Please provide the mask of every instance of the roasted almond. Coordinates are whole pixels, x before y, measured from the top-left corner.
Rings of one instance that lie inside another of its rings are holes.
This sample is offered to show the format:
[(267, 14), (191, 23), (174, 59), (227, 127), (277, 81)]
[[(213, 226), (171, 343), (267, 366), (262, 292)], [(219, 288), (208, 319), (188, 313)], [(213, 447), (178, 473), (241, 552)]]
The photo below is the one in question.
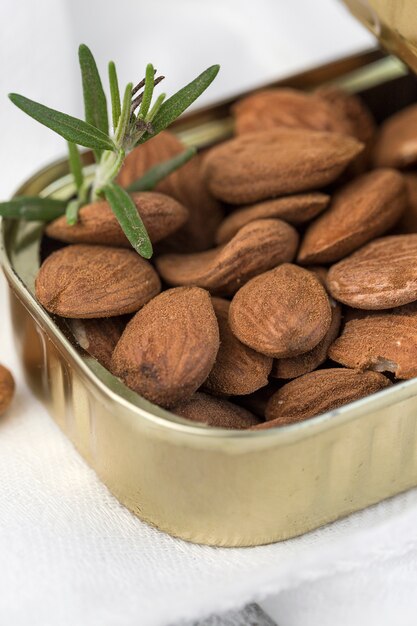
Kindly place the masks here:
[(417, 300), (417, 234), (382, 237), (369, 243), (351, 255), (330, 268), (327, 280), (328, 288), (332, 296), (337, 300), (355, 308), (375, 310), (391, 308), (412, 302)]
[(329, 355), (331, 359), (347, 367), (352, 367), (380, 372), (393, 372), (397, 379), (408, 379), (417, 376), (417, 311), (412, 314), (405, 314), (383, 313), (371, 315), (360, 319), (353, 319), (347, 322), (341, 335), (329, 349)]
[[(112, 210), (106, 201), (100, 201), (85, 206), (80, 209), (78, 222), (74, 226), (69, 225), (65, 216), (56, 219), (47, 226), (46, 232), (51, 238), (70, 243), (82, 243), (99, 244), (122, 247), (131, 247), (130, 243), (124, 234)], [(163, 194), (154, 192), (132, 193), (132, 198), (143, 221), (152, 242), (156, 243), (174, 232), (188, 220), (188, 210), (175, 200)]]
[(352, 252), (375, 237), (381, 235), (388, 230), (397, 222), (407, 205), (407, 196), (405, 183), (401, 174), (391, 169), (381, 169), (362, 175), (346, 185), (336, 193), (328, 211), (316, 219), (307, 229), (298, 254), (298, 261), (303, 264), (318, 263), (331, 263), (339, 260)]
[(197, 392), (188, 400), (176, 406), (172, 411), (177, 415), (187, 419), (213, 427), (231, 429), (246, 429), (259, 423), (261, 421), (247, 410), (228, 401), (210, 396), (201, 392)]
[(328, 354), (329, 348), (338, 335), (341, 323), (341, 307), (333, 301), (331, 302), (332, 318), (330, 326), (326, 334), (316, 347), (306, 353), (293, 357), (275, 360), (271, 373), (273, 377), (284, 379), (289, 379), (298, 377), (308, 373), (314, 370), (326, 361)]
[(413, 173), (404, 175), (407, 190), (408, 200), (407, 206), (400, 219), (395, 229), (395, 232), (406, 234), (417, 233), (417, 175)]
[[(370, 111), (360, 98), (341, 89), (333, 86), (328, 86), (317, 89), (314, 95), (327, 103), (331, 108), (334, 115), (344, 119), (344, 129), (346, 133), (356, 138), (365, 144), (370, 143), (374, 136), (376, 128), (375, 121)], [(344, 132), (341, 128), (338, 132)]]
[(4, 366), (0, 365), (0, 415), (3, 415), (8, 408), (13, 398), (15, 390), (15, 386), (14, 379), (10, 371)]
[(252, 279), (237, 292), (232, 301), (229, 313), (229, 321), (232, 331), (240, 341), (260, 353), (278, 358), (297, 356), (311, 350), (321, 341), (328, 331), (331, 323), (331, 309), (329, 299), (322, 285), (315, 275), (304, 269), (292, 264), (283, 264), (276, 268)]
[(128, 324), (114, 351), (112, 361), (112, 371), (124, 381), (126, 385), (150, 401), (165, 407), (171, 407), (189, 399), (192, 395), (203, 383), (213, 367), (219, 347), (219, 329), (209, 294), (204, 290), (197, 287), (183, 287), (165, 291), (155, 298), (139, 311)]
[(276, 196), (302, 192), (323, 187), (336, 179), (346, 167), (363, 149), (363, 144), (350, 137), (337, 134), (293, 128), (278, 128), (272, 130), (242, 135), (213, 148), (208, 154), (204, 163), (205, 173), (210, 191), (218, 198), (232, 204), (240, 204), (251, 203)]
[(373, 161), (375, 167), (385, 167), (404, 168), (409, 167), (417, 163), (417, 103), (402, 110), (388, 118), (380, 127), (373, 153)]
[(340, 108), (315, 95), (289, 88), (278, 88), (259, 91), (240, 100), (231, 108), (235, 119), (235, 132), (239, 135), (254, 132), (258, 132), (273, 129), (278, 127), (301, 128), (313, 130), (337, 132), (350, 135), (351, 126), (344, 113)]
[(37, 299), (50, 312), (67, 318), (94, 318), (111, 317), (133, 312), (139, 309), (159, 292), (161, 287), (159, 277), (151, 265), (132, 250), (94, 245), (77, 244), (65, 247), (51, 254), (43, 263), (37, 276), (35, 286)]
[(228, 319), (230, 303), (226, 300), (219, 298), (212, 298), (212, 302), (218, 323), (220, 335), (220, 346), (214, 366), (204, 384), (204, 388), (211, 393), (221, 395), (240, 395), (249, 394), (268, 384), (268, 378), (272, 365), (272, 358), (256, 352), (242, 343), (235, 337), (230, 328)]
[(335, 409), (364, 397), (372, 394), (391, 385), (390, 381), (382, 374), (374, 372), (340, 368), (318, 370), (300, 377), (286, 384), (273, 395), (267, 404), (266, 413), (267, 421), (256, 428), (282, 426), (302, 421)]
[(111, 317), (113, 318), (89, 319), (74, 319), (69, 321), (70, 328), (78, 344), (89, 354), (107, 369), (110, 369), (112, 354), (116, 345), (119, 340), (128, 320), (124, 317)]
[(164, 281), (171, 285), (196, 285), (208, 289), (212, 294), (227, 295), (235, 293), (240, 286), (256, 275), (281, 263), (290, 261), (294, 258), (298, 243), (298, 235), (293, 227), (280, 220), (265, 219), (251, 222), (242, 228), (226, 245), (204, 252), (189, 254), (170, 254), (159, 257), (156, 261), (157, 268)]
[(318, 215), (328, 206), (330, 199), (328, 195), (317, 192), (302, 194), (278, 198), (242, 208), (233, 212), (222, 221), (217, 231), (216, 240), (217, 244), (223, 244), (230, 240), (238, 231), (241, 228), (250, 222), (258, 219), (273, 218), (278, 218), (292, 224), (302, 224), (312, 219)]

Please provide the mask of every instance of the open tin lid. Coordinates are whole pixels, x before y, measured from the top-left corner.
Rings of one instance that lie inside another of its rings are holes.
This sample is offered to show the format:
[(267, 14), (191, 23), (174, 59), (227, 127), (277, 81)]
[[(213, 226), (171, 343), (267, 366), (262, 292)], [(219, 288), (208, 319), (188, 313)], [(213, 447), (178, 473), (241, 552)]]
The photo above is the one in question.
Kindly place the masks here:
[(343, 0), (345, 4), (353, 14), (357, 18), (378, 38), (382, 46), (403, 60), (417, 74), (417, 0)]

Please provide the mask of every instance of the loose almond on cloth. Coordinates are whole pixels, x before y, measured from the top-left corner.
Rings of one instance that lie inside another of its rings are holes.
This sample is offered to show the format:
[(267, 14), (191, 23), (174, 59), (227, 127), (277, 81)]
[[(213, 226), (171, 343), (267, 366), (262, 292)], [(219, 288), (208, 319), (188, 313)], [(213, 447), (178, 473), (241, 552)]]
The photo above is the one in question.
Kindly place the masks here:
[(272, 358), (256, 352), (239, 341), (231, 331), (228, 319), (230, 304), (227, 300), (213, 297), (212, 302), (219, 326), (220, 338), (220, 346), (214, 366), (204, 384), (204, 388), (214, 395), (238, 395), (249, 394), (267, 385), (272, 366)]
[[(121, 228), (112, 210), (107, 202), (102, 201), (89, 204), (80, 209), (77, 224), (69, 225), (65, 216), (60, 217), (46, 226), (46, 234), (55, 239), (69, 243), (83, 243), (98, 244), (121, 247), (132, 247)], [(160, 241), (180, 228), (188, 219), (188, 210), (175, 200), (163, 194), (155, 192), (140, 192), (132, 194), (132, 198), (141, 217), (152, 243)]]
[(128, 324), (113, 353), (111, 368), (113, 373), (124, 381), (126, 385), (150, 401), (165, 407), (172, 407), (190, 398), (195, 391), (202, 385), (213, 367), (219, 347), (219, 329), (209, 293), (199, 287), (182, 287), (167, 290), (153, 299), (136, 314)]
[(387, 309), (409, 303), (417, 300), (417, 234), (382, 237), (369, 243), (351, 255), (330, 268), (327, 279), (327, 286), (332, 296), (337, 300), (354, 308), (368, 309), (372, 310)]
[(143, 305), (160, 292), (161, 285), (158, 275), (149, 262), (145, 260), (132, 250), (97, 245), (75, 244), (63, 248), (51, 254), (43, 263), (36, 278), (35, 288), (37, 300), (50, 312), (67, 318), (97, 318), (117, 316), (138, 311)]
[(111, 360), (113, 352), (123, 332), (128, 319), (124, 316), (122, 317), (117, 317), (97, 319), (77, 319), (69, 320), (70, 327), (76, 340), (81, 347), (107, 369), (111, 368)]
[(0, 416), (4, 414), (9, 407), (12, 401), (15, 391), (15, 384), (14, 379), (11, 373), (7, 368), (0, 364)]
[(184, 418), (213, 427), (232, 429), (246, 429), (260, 423), (260, 419), (242, 407), (236, 405), (226, 400), (218, 398), (199, 392), (197, 392), (188, 400), (178, 405), (172, 409), (173, 413)]
[(332, 316), (329, 299), (319, 279), (312, 273), (296, 265), (285, 263), (252, 279), (237, 292), (232, 301), (229, 312), (229, 322), (232, 331), (240, 341), (260, 353), (278, 358), (293, 357), (313, 349), (323, 338), (329, 330)]
[(204, 161), (204, 171), (209, 188), (215, 197), (232, 204), (247, 204), (277, 196), (313, 190), (324, 187), (335, 180), (352, 160), (363, 150), (364, 145), (353, 138), (340, 134), (293, 128), (279, 128), (266, 131), (246, 134), (225, 142), (210, 150)]
[(379, 130), (373, 152), (373, 163), (375, 167), (383, 167), (406, 168), (417, 164), (417, 104), (413, 104), (388, 118), (381, 126)]
[(297, 378), (283, 386), (270, 399), (266, 408), (266, 422), (256, 427), (256, 429), (287, 425), (302, 421), (334, 409), (374, 393), (391, 385), (390, 381), (383, 374), (369, 371), (364, 372), (352, 369), (336, 368), (318, 370)]
[(278, 218), (295, 225), (304, 223), (314, 218), (327, 208), (331, 197), (323, 193), (316, 192), (308, 193), (278, 198), (238, 209), (234, 211), (223, 220), (218, 229), (216, 235), (216, 240), (217, 244), (223, 244), (230, 240), (238, 231), (241, 228), (250, 222), (258, 219), (273, 218)]
[(157, 258), (156, 265), (159, 273), (163, 280), (171, 285), (196, 285), (204, 288), (217, 295), (231, 295), (237, 291), (239, 287), (253, 277), (281, 263), (293, 260), (298, 244), (298, 233), (293, 227), (278, 219), (266, 219), (251, 222), (239, 230), (235, 236), (226, 244), (205, 252), (190, 254), (168, 254)]
[(389, 169), (380, 169), (360, 176), (340, 189), (333, 197), (330, 208), (308, 227), (301, 244), (297, 259), (301, 264), (322, 263), (331, 263), (341, 259), (372, 239), (383, 234), (397, 222), (406, 208), (408, 200), (406, 186), (402, 175), (395, 170)]

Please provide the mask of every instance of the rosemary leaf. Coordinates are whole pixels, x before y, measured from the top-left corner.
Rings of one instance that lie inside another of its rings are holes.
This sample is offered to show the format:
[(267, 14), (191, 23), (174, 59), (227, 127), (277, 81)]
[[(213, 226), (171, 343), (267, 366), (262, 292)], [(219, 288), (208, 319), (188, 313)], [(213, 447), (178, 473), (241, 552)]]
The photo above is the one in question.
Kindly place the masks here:
[(0, 203), (0, 216), (13, 219), (23, 219), (27, 221), (50, 221), (65, 214), (66, 201), (56, 200), (48, 198), (21, 196), (8, 201)]
[(133, 201), (126, 191), (115, 183), (109, 183), (103, 189), (104, 194), (112, 209), (123, 231), (135, 250), (143, 257), (147, 259), (151, 258), (153, 252), (152, 245), (145, 227), (141, 218)]
[(119, 120), (115, 134), (115, 141), (118, 146), (122, 144), (124, 138), (129, 124), (131, 111), (131, 98), (133, 83), (129, 83), (125, 89), (122, 106), (121, 112)]
[(76, 224), (78, 220), (78, 214), (81, 204), (79, 200), (77, 199), (72, 199), (68, 204), (65, 212), (66, 216), (67, 223), (72, 226)]
[(170, 174), (178, 169), (190, 160), (196, 153), (196, 149), (194, 147), (190, 147), (179, 154), (170, 159), (156, 165), (150, 169), (139, 179), (130, 184), (127, 188), (127, 192), (146, 191), (153, 190), (158, 183)]
[(38, 103), (18, 94), (13, 93), (9, 95), (10, 100), (19, 108), (37, 121), (46, 126), (60, 135), (66, 140), (88, 148), (109, 150), (114, 151), (115, 146), (111, 138), (102, 131), (88, 123), (76, 118), (50, 108)]
[(143, 97), (141, 103), (138, 118), (145, 119), (149, 109), (152, 99), (154, 87), (154, 76), (155, 72), (154, 68), (152, 64), (148, 64), (146, 68), (145, 79), (145, 83)]
[(83, 186), (84, 180), (80, 155), (76, 144), (71, 142), (67, 142), (68, 146), (69, 160), (69, 164), (71, 172), (73, 176), (77, 191), (80, 191)]
[[(79, 60), (82, 78), (85, 114), (85, 118), (86, 122), (97, 128), (107, 135), (109, 134), (109, 130), (107, 106), (106, 98), (101, 81), (95, 60), (90, 50), (84, 43), (79, 46)], [(99, 149), (95, 149), (96, 160), (98, 161), (101, 153)]]
[(121, 112), (121, 107), (120, 94), (118, 80), (115, 63), (112, 61), (110, 61), (108, 67), (108, 72), (110, 88), (112, 109), (112, 120), (114, 132), (116, 130), (120, 116)]
[(138, 143), (143, 143), (166, 128), (177, 118), (206, 90), (218, 73), (220, 65), (213, 65), (207, 69), (191, 82), (176, 93), (163, 103), (152, 122), (154, 132), (152, 134), (148, 132), (143, 135)]

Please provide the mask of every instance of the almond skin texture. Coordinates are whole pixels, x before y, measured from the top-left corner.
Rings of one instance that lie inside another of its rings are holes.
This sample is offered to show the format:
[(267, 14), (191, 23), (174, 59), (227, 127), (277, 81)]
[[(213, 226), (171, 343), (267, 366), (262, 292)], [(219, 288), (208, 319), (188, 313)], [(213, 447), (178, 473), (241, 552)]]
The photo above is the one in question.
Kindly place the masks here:
[(386, 371), (394, 373), (396, 379), (409, 379), (417, 376), (417, 312), (407, 315), (384, 313), (376, 314), (347, 322), (341, 335), (330, 348), (329, 355), (331, 359), (347, 367), (355, 367), (363, 370), (368, 369), (380, 372)]
[(76, 340), (81, 347), (107, 369), (110, 369), (112, 354), (123, 332), (127, 322), (126, 317), (112, 317), (114, 318), (90, 319), (80, 319), (70, 320), (70, 327)]
[(358, 370), (339, 368), (334, 368), (315, 371), (298, 378), (284, 385), (277, 393), (272, 396), (267, 405), (266, 412), (266, 422), (256, 428), (264, 428), (287, 425), (302, 421), (340, 407), (354, 401), (374, 393), (391, 385), (390, 381), (382, 374), (374, 372), (362, 372)]
[(159, 257), (156, 262), (157, 269), (164, 281), (171, 285), (195, 285), (208, 289), (211, 293), (219, 295), (229, 295), (235, 293), (239, 287), (254, 276), (263, 272), (281, 263), (290, 261), (294, 258), (298, 243), (298, 235), (293, 227), (280, 220), (265, 220), (251, 222), (242, 228), (226, 245), (204, 252), (192, 254), (172, 254)]
[(134, 316), (127, 326), (113, 353), (112, 364), (112, 372), (123, 380), (126, 385), (150, 401), (164, 407), (171, 407), (188, 400), (203, 383), (213, 367), (219, 347), (219, 329), (209, 294), (204, 290), (197, 287), (184, 287), (165, 291), (150, 302)]
[(233, 212), (221, 223), (216, 235), (216, 243), (221, 244), (225, 243), (231, 239), (238, 231), (242, 227), (251, 222), (258, 219), (273, 218), (279, 218), (291, 224), (302, 224), (312, 219), (321, 213), (328, 206), (330, 199), (328, 195), (316, 192), (302, 194), (274, 199), (239, 209)]
[(272, 370), (272, 376), (277, 378), (288, 379), (299, 377), (314, 370), (326, 361), (330, 345), (332, 344), (338, 335), (341, 323), (341, 307), (333, 301), (331, 302), (332, 316), (331, 324), (328, 331), (321, 341), (310, 351), (295, 357), (275, 360)]
[(354, 308), (376, 310), (393, 308), (417, 300), (417, 235), (412, 234), (385, 237), (372, 241), (359, 250), (330, 268), (327, 280), (328, 290), (335, 299)]
[[(69, 243), (88, 243), (130, 248), (131, 244), (124, 234), (112, 210), (106, 201), (91, 203), (81, 208), (78, 222), (74, 226), (69, 225), (65, 216), (59, 218), (50, 223), (46, 228), (47, 235), (55, 239)], [(175, 200), (163, 194), (151, 192), (132, 193), (132, 198), (142, 219), (150, 238), (153, 243), (160, 241), (181, 227), (188, 220), (188, 210)]]
[(4, 366), (0, 365), (0, 415), (3, 415), (10, 405), (14, 395), (15, 389), (15, 385), (13, 377), (10, 371)]
[(340, 134), (289, 128), (280, 128), (262, 132), (246, 134), (226, 142), (210, 150), (204, 162), (205, 173), (210, 191), (216, 197), (232, 204), (247, 204), (277, 196), (317, 189), (325, 186), (335, 180), (352, 160), (362, 151), (364, 145), (352, 138)]
[(65, 247), (51, 254), (43, 263), (36, 278), (35, 288), (38, 301), (51, 313), (70, 318), (94, 318), (111, 317), (134, 312), (159, 293), (161, 287), (159, 277), (151, 265), (132, 250), (102, 246), (77, 244)]
[(233, 334), (230, 329), (228, 318), (230, 303), (226, 300), (219, 298), (212, 298), (212, 302), (218, 323), (220, 335), (220, 346), (214, 366), (204, 384), (204, 388), (214, 395), (240, 395), (249, 394), (267, 385), (272, 366), (272, 358), (258, 353), (240, 342)]
[(414, 165), (417, 161), (417, 105), (415, 104), (402, 110), (388, 118), (382, 125), (379, 130), (373, 153), (373, 162), (375, 167), (384, 167), (405, 168)]
[(346, 132), (360, 141), (366, 144), (370, 143), (375, 135), (376, 125), (371, 112), (360, 98), (343, 90), (336, 87), (331, 86), (319, 88), (315, 93), (315, 96), (327, 102), (332, 108), (333, 112), (337, 111), (340, 117), (344, 118), (346, 126)]
[(350, 135), (351, 126), (344, 113), (316, 95), (288, 88), (279, 88), (260, 91), (244, 98), (235, 104), (232, 109), (235, 120), (235, 132), (239, 135), (251, 132), (258, 132), (273, 129), (278, 127), (301, 128), (313, 130), (337, 132)]
[(213, 397), (203, 393), (197, 392), (188, 400), (176, 406), (172, 411), (177, 415), (184, 418), (213, 427), (231, 429), (247, 429), (257, 424), (261, 421), (247, 410), (228, 401)]
[(321, 341), (328, 331), (331, 323), (331, 309), (329, 299), (322, 285), (316, 276), (304, 269), (292, 264), (284, 264), (276, 268), (252, 279), (237, 292), (232, 301), (229, 313), (229, 321), (232, 331), (239, 340), (258, 352), (278, 358), (297, 356), (311, 350)]
[(330, 209), (311, 224), (308, 228), (303, 239), (298, 256), (298, 262), (303, 264), (318, 263), (331, 263), (341, 259), (372, 239), (382, 234), (388, 230), (397, 222), (407, 205), (406, 185), (401, 174), (391, 169), (381, 169), (362, 175), (346, 185), (335, 194)]

